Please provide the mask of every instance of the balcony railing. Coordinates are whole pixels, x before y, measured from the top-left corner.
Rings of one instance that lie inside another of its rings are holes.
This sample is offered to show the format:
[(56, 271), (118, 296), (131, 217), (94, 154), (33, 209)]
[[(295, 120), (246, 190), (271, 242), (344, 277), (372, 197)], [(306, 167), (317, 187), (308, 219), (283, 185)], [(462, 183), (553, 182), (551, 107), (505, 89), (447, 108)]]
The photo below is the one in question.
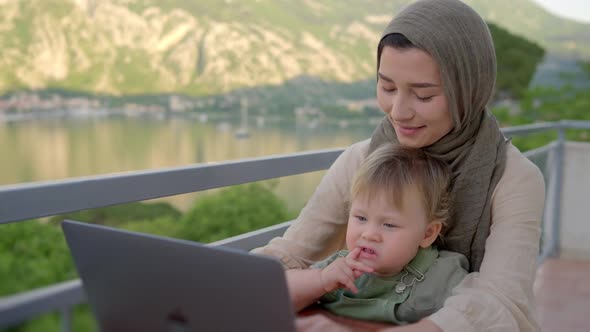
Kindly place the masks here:
[[(344, 149), (333, 149), (217, 163), (200, 164), (184, 167), (132, 172), (111, 175), (77, 178), (60, 181), (41, 182), (0, 187), (0, 224), (25, 220), (108, 206), (188, 193), (328, 169)], [(590, 122), (563, 120), (559, 122), (535, 124), (501, 129), (506, 136), (525, 135), (547, 131), (558, 131), (557, 140), (545, 146), (525, 152), (526, 156), (539, 165), (544, 174), (548, 190), (543, 225), (544, 234), (539, 257), (540, 262), (546, 257), (558, 255), (560, 203), (562, 182), (564, 134), (565, 129), (590, 129)], [(11, 326), (48, 312), (62, 312), (62, 331), (71, 331), (71, 314), (73, 307), (86, 301), (80, 280), (72, 280), (0, 299), (0, 328)], [(234, 247), (247, 250), (266, 244), (271, 238), (281, 235), (291, 222), (285, 222), (280, 224), (219, 241), (211, 244)]]

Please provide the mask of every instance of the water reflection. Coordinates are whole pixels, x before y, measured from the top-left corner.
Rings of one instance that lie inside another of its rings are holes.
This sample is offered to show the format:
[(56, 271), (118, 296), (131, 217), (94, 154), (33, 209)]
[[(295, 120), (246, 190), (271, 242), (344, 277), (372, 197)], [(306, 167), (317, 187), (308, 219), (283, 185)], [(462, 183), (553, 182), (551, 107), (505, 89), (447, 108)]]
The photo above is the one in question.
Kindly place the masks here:
[[(0, 185), (34, 181), (62, 179), (72, 177), (168, 167), (183, 166), (195, 163), (212, 162), (328, 148), (343, 147), (370, 136), (373, 126), (368, 123), (342, 128), (321, 125), (312, 129), (305, 126), (296, 126), (292, 123), (272, 124), (265, 123), (263, 127), (251, 126), (248, 139), (236, 139), (234, 132), (238, 124), (205, 123), (185, 118), (171, 118), (159, 120), (116, 117), (90, 119), (54, 119), (0, 123), (0, 151), (3, 161), (0, 165)], [(311, 174), (280, 178), (276, 192), (287, 201), (291, 209), (300, 210), (325, 172), (316, 172)], [(195, 193), (168, 198), (174, 205), (184, 210), (194, 202)]]

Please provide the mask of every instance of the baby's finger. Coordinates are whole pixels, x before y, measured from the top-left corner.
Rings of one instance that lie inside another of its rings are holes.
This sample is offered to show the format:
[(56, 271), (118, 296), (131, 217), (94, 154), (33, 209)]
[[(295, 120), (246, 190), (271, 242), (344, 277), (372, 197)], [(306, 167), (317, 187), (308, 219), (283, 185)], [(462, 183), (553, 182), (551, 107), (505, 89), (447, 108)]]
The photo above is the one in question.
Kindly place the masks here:
[(362, 248), (356, 247), (351, 251), (350, 252), (348, 256), (347, 254), (347, 258), (349, 258), (353, 260), (357, 260), (360, 257), (361, 249)]
[(347, 261), (347, 264), (351, 269), (356, 270), (362, 271), (367, 273), (371, 273), (375, 270), (373, 268), (360, 261)]
[(352, 265), (359, 260), (360, 256), (361, 249), (357, 247), (358, 248), (354, 248), (345, 258), (345, 262), (350, 266), (354, 266)]
[(361, 276), (366, 272), (358, 270), (353, 270), (354, 276), (355, 278), (359, 278)]
[(348, 265), (345, 261), (343, 265), (342, 263), (341, 269), (342, 277), (347, 279), (344, 280), (356, 280), (356, 278), (354, 274), (354, 270), (348, 266)]
[(355, 285), (353, 281), (349, 279), (347, 279), (346, 281), (345, 279), (345, 284), (347, 289), (348, 289), (352, 292), (356, 294), (357, 292), (358, 294), (358, 290)]

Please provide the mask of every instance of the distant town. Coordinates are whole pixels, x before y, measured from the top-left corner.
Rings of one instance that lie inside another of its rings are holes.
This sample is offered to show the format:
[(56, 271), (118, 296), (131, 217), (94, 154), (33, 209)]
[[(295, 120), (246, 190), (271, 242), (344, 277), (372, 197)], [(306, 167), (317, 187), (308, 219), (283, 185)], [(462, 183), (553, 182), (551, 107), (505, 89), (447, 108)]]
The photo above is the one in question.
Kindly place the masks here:
[[(238, 96), (229, 94), (223, 96), (201, 97), (191, 97), (175, 95), (109, 97), (88, 95), (68, 95), (64, 93), (43, 91), (39, 92), (31, 91), (23, 91), (9, 94), (0, 97), (0, 121), (5, 122), (44, 118), (77, 117), (99, 117), (113, 115), (120, 115), (132, 117), (139, 117), (143, 116), (156, 117), (179, 114), (198, 118), (202, 121), (206, 121), (209, 116), (216, 114), (221, 117), (247, 112), (248, 108), (257, 110), (255, 115), (267, 115), (271, 118), (277, 114), (268, 113), (263, 101), (255, 96)], [(373, 99), (354, 100), (337, 99), (332, 107), (349, 114), (360, 113), (368, 109), (377, 110), (377, 100)], [(333, 116), (333, 112), (325, 111), (322, 107), (309, 105), (295, 105), (284, 115), (296, 119), (321, 118)]]

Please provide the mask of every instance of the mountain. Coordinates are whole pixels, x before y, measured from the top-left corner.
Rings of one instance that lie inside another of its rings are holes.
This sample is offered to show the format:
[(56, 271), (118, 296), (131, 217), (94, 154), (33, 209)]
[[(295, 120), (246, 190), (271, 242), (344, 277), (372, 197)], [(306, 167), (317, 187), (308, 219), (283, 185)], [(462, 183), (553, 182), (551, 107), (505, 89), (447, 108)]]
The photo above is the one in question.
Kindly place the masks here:
[(590, 59), (590, 24), (568, 19), (552, 14), (531, 0), (496, 0), (492, 1), (478, 0), (464, 0), (486, 19), (506, 28), (512, 32), (525, 37), (540, 44), (554, 54), (561, 56)]
[[(0, 0), (0, 91), (54, 88), (116, 95), (156, 93), (178, 93), (190, 95), (208, 95), (264, 85), (279, 85), (303, 75), (345, 84), (374, 78), (375, 50), (381, 31), (393, 14), (409, 1), (353, 0), (203, 0), (196, 1), (174, 0), (161, 1), (151, 0)], [(573, 49), (585, 52), (581, 42), (590, 40), (588, 33), (590, 26), (569, 21), (553, 16), (529, 0), (468, 0), (483, 16), (497, 22), (513, 33), (520, 34), (552, 49), (563, 50), (564, 45), (576, 45)]]

